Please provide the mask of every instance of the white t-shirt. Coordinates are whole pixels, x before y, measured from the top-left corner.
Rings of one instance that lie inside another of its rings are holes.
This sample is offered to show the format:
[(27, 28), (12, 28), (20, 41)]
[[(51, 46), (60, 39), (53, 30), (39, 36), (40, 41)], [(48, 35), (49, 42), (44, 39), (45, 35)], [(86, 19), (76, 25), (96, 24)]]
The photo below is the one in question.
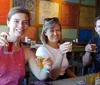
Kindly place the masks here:
[(38, 48), (36, 52), (36, 56), (41, 57), (46, 57), (47, 58), (48, 57), (52, 59), (53, 63), (58, 60), (56, 59), (59, 57), (63, 57), (62, 64), (60, 63), (58, 64), (61, 64), (61, 70), (60, 75), (63, 75), (64, 74), (66, 69), (68, 66), (68, 61), (66, 55), (62, 55), (60, 49), (56, 49), (46, 44), (47, 45), (43, 45)]

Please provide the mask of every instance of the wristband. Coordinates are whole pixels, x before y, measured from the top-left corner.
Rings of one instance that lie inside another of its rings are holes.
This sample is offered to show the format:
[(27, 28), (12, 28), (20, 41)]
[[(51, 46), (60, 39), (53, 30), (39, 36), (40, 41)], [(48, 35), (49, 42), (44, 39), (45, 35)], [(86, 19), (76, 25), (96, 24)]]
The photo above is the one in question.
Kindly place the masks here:
[(50, 72), (49, 69), (45, 68), (43, 68), (43, 71), (49, 73)]

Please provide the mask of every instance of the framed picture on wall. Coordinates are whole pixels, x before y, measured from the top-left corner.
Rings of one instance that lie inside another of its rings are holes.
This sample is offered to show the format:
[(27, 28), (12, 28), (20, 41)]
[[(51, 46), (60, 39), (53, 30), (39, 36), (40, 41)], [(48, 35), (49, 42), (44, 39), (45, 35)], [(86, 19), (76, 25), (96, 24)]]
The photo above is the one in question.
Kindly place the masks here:
[(45, 0), (46, 1), (40, 0), (39, 7), (39, 24), (43, 24), (44, 22), (45, 17), (46, 18), (55, 17), (59, 17), (59, 3)]
[(62, 3), (61, 14), (61, 24), (64, 26), (78, 26), (78, 22), (79, 10), (79, 6), (75, 4), (67, 3)]
[(89, 29), (79, 29), (78, 34), (78, 39), (79, 43), (88, 43), (88, 41), (92, 38), (93, 34), (93, 30)]
[(13, 7), (17, 6), (21, 6), (29, 10), (31, 14), (31, 24), (35, 24), (36, 22), (36, 3), (37, 5), (36, 0), (13, 0)]
[[(96, 14), (96, 9), (93, 7), (87, 7), (81, 6), (80, 9), (80, 13), (79, 22), (79, 26), (87, 27), (91, 27), (91, 29), (94, 25), (94, 21)], [(90, 16), (90, 14), (91, 14), (91, 15)]]

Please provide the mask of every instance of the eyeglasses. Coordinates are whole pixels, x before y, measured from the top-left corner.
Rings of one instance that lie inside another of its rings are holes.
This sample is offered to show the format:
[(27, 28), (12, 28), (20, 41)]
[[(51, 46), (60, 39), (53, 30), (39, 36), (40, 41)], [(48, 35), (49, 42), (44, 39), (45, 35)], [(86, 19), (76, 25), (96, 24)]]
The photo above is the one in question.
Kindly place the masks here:
[(52, 20), (59, 21), (58, 17), (54, 17), (52, 18), (45, 18), (44, 21), (51, 21)]

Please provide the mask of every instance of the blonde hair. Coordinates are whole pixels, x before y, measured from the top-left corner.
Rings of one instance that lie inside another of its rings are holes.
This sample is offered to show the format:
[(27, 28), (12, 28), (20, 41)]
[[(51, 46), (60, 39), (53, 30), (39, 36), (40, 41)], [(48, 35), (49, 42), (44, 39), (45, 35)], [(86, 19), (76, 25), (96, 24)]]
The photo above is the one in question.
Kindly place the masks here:
[(56, 17), (52, 17), (54, 18), (46, 18), (44, 19), (44, 23), (41, 34), (40, 39), (41, 37), (41, 41), (44, 45), (45, 44), (48, 42), (48, 39), (46, 35), (45, 36), (45, 32), (47, 29), (51, 29), (56, 25), (54, 24), (58, 24), (60, 28), (61, 31), (61, 25), (59, 19)]

